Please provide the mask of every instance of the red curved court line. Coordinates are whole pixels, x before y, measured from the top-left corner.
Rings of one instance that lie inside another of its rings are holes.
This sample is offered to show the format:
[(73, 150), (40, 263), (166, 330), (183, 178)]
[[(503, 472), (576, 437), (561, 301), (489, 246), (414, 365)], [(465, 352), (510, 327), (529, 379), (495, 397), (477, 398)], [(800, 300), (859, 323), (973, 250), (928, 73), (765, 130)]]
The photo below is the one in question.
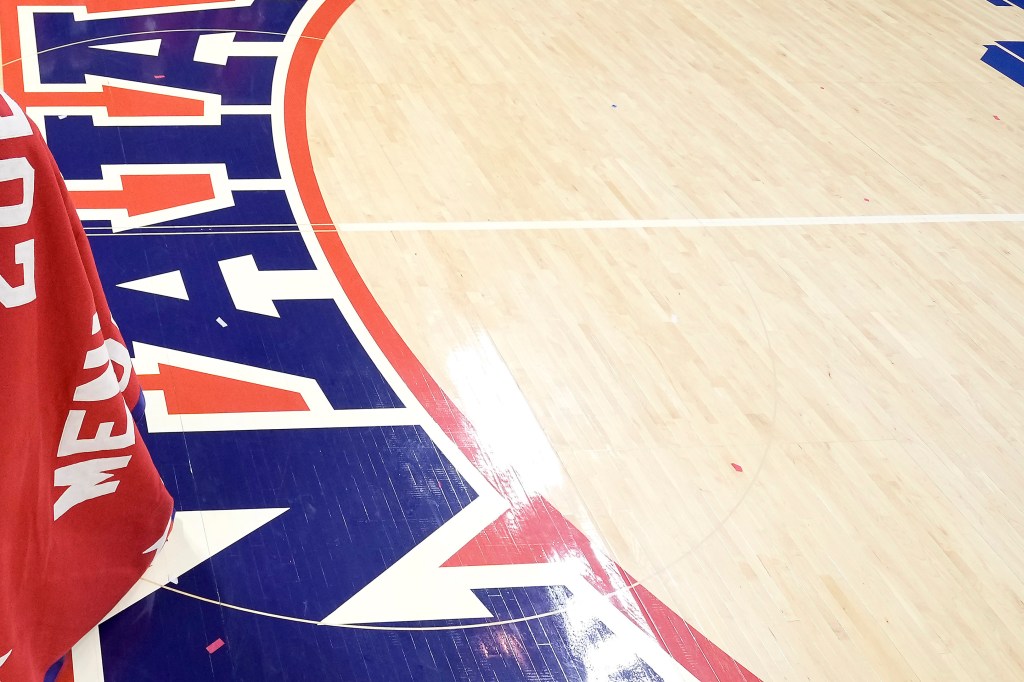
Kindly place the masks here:
[[(622, 568), (600, 557), (584, 534), (542, 498), (522, 489), (516, 476), (495, 466), (481, 447), (471, 424), (425, 369), (391, 323), (364, 282), (336, 231), (319, 231), (316, 238), (355, 310), (387, 359), (431, 417), (485, 477), (514, 507), (508, 514), (534, 520), (524, 538), (521, 533), (515, 539), (528, 546), (514, 548), (520, 561), (554, 560), (551, 550), (571, 549), (589, 564), (593, 574), (586, 578), (604, 594), (635, 582)], [(306, 106), (311, 71), (323, 40), (354, 0), (326, 0), (306, 25), (294, 52), (286, 79), (284, 116), (287, 147), (301, 199), (311, 224), (333, 225), (315, 176), (308, 141)], [(700, 634), (647, 589), (638, 585), (611, 598), (618, 608), (640, 626), (648, 630), (659, 645), (701, 682), (759, 682), (758, 678)], [(6, 90), (20, 101), (25, 97), (20, 65), (15, 61), (21, 56), (17, 10), (19, 1), (0, 0), (0, 21), (6, 28), (2, 49)], [(509, 547), (495, 546), (486, 532), (450, 559), (451, 564), (497, 563), (510, 558)], [(30, 0), (24, 5), (86, 5), (84, 0)], [(154, 0), (108, 0), (125, 6), (152, 5)], [(636, 605), (622, 605), (627, 592)], [(504, 517), (491, 525), (500, 530)]]
[[(357, 313), (385, 356), (432, 418), (481, 472), (486, 479), (515, 505), (524, 503), (510, 488), (510, 480), (516, 480), (495, 470), (481, 447), (471, 424), (423, 366), (389, 320), (365, 283), (336, 231), (319, 231), (316, 236), (334, 272)], [(306, 113), (310, 76), (318, 52), (329, 32), (354, 0), (325, 1), (302, 34), (314, 40), (299, 40), (287, 74), (285, 98), (285, 128), (287, 148), (301, 199), (311, 224), (333, 225), (315, 175), (309, 145)], [(760, 682), (758, 678), (687, 623), (641, 584), (629, 590), (642, 612), (651, 633), (661, 646), (701, 682)], [(541, 498), (530, 498), (524, 502), (530, 507), (543, 506), (551, 525), (541, 543), (565, 541), (557, 526), (562, 524), (569, 533), (583, 538), (587, 547), (581, 547), (597, 575), (589, 579), (597, 587), (634, 583), (633, 579), (619, 567), (615, 566), (620, 581), (613, 582), (604, 570), (582, 532)]]

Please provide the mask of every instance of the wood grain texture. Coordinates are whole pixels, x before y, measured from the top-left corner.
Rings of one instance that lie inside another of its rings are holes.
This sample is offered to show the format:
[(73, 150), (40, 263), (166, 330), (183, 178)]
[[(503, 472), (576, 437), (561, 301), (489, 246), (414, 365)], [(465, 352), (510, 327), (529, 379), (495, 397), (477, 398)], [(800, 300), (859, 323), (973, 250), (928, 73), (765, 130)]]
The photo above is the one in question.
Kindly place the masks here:
[[(672, 230), (416, 232), (346, 234), (346, 243), (380, 303), (419, 358), (478, 426), (485, 442), (580, 525), (599, 534), (615, 558), (701, 630), (760, 676), (772, 680), (1012, 680), (1024, 678), (1024, 412), (1020, 406), (1024, 377), (1024, 225), (941, 224)], [(978, 61), (986, 43), (1024, 38), (1024, 11), (976, 2), (758, 2), (432, 3), (359, 0), (328, 39), (311, 83), (310, 126), (318, 175), (335, 222), (559, 220), (1022, 212), (1024, 90)]]

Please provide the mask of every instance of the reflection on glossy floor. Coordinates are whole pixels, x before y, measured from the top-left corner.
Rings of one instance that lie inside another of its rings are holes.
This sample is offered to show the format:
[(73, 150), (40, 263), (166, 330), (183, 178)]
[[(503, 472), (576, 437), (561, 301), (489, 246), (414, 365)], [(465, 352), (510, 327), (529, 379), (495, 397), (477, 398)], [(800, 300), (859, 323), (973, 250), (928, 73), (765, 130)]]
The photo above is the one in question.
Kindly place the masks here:
[(91, 16), (52, 7), (18, 23), (12, 7), (0, 9), (6, 85), (41, 123), (83, 212), (114, 309), (147, 389), (150, 446), (179, 504), (179, 536), (135, 596), (75, 650), (74, 680), (270, 680), (1011, 680), (1023, 678), (1024, 576), (1019, 349), (1024, 347), (1024, 192), (1020, 188), (1024, 111), (1024, 7), (984, 2), (734, 3), (399, 3), (386, 0), (229, 1), (157, 13), (158, 0), (79, 0)]

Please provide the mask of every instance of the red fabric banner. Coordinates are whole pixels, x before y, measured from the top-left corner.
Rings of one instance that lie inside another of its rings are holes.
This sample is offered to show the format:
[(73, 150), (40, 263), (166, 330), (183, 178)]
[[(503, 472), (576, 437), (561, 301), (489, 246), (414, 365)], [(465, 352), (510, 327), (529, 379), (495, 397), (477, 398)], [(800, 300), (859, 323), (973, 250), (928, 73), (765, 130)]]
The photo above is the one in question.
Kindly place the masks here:
[(84, 232), (55, 163), (40, 134), (17, 106), (0, 92), (0, 680), (14, 682), (42, 680), (45, 672), (108, 613), (145, 571), (166, 537), (173, 508), (131, 414), (142, 395), (124, 342), (111, 317)]

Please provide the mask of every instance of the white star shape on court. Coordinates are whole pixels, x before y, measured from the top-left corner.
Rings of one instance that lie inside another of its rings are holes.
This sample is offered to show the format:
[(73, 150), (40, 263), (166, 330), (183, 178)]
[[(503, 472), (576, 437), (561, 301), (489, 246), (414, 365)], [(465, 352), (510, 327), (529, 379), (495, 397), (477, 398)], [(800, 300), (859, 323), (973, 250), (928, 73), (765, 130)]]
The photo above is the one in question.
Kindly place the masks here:
[[(267, 508), (263, 509), (218, 510), (179, 512), (175, 517), (173, 528), (165, 544), (144, 576), (120, 601), (102, 621), (106, 621), (152, 594), (168, 583), (176, 582), (179, 577), (250, 534), (284, 513), (288, 508)], [(71, 650), (76, 682), (104, 682), (99, 626), (95, 627)]]

